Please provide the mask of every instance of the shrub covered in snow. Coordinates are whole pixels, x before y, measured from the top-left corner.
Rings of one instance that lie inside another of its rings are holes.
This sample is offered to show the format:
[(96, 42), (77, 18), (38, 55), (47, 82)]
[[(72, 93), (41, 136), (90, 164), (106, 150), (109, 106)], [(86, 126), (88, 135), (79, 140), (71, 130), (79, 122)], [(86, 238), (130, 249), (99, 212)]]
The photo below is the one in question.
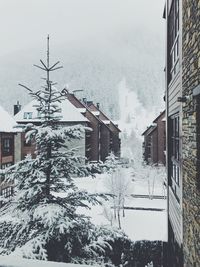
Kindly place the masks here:
[(150, 241), (144, 240), (142, 241), (138, 241), (134, 243), (132, 243), (128, 251), (125, 251), (124, 261), (128, 262), (127, 263), (126, 267), (131, 267), (135, 266), (139, 267), (150, 266), (159, 267), (163, 266), (163, 261), (162, 263), (163, 258), (162, 251), (162, 242), (160, 241)]

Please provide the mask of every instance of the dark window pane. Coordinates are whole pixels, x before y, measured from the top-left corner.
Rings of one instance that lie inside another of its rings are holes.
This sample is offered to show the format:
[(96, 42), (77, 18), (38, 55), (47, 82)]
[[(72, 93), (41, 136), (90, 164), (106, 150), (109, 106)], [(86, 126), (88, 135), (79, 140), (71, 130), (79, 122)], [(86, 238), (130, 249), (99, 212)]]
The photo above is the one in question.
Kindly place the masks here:
[(178, 0), (173, 0), (170, 12), (168, 19), (168, 67), (169, 73), (168, 78), (169, 76), (169, 83), (171, 80), (179, 70), (179, 64), (176, 65), (177, 60), (179, 56), (179, 47), (178, 49), (179, 43), (179, 5)]

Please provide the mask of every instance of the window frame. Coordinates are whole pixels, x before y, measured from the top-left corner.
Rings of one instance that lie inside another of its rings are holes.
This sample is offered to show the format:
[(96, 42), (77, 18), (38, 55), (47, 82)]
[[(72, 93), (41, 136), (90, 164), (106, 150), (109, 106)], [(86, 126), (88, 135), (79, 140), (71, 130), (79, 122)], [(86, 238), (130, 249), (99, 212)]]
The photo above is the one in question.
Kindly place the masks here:
[[(12, 156), (14, 151), (13, 148), (14, 150), (13, 138), (11, 137), (3, 137), (1, 143), (2, 141), (2, 147), (1, 145), (2, 149), (2, 156)], [(5, 142), (7, 143), (5, 147)], [(7, 140), (8, 142), (8, 143), (6, 142)]]
[(11, 162), (7, 162), (9, 163), (4, 163), (1, 165), (1, 169), (5, 169), (10, 167), (14, 164)]
[(9, 187), (3, 188), (1, 190), (1, 196), (10, 200), (12, 198), (13, 192), (13, 187), (11, 186), (7, 186)]
[(180, 54), (179, 47), (179, 41), (180, 37), (179, 37), (180, 17), (179, 4), (179, 0), (173, 0), (171, 6), (170, 11), (168, 17), (168, 84), (171, 82), (179, 71), (180, 67), (179, 52)]
[(180, 187), (181, 183), (180, 168), (180, 120), (179, 113), (177, 113), (170, 117), (169, 118), (169, 167), (170, 185), (178, 202), (180, 202)]
[(24, 112), (24, 119), (33, 119), (33, 112)]

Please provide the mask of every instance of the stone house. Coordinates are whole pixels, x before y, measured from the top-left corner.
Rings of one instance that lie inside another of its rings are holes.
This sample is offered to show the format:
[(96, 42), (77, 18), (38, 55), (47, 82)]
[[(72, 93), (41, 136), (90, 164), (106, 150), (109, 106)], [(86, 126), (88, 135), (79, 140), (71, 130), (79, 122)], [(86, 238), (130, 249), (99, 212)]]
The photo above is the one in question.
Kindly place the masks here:
[(142, 134), (144, 138), (143, 145), (143, 158), (144, 160), (147, 164), (156, 165), (160, 164), (165, 165), (166, 161), (165, 157), (166, 149), (165, 120), (165, 111), (164, 111), (160, 113), (160, 114), (153, 122), (153, 124), (146, 129)]
[(166, 101), (167, 144), (167, 165), (168, 187), (168, 244), (167, 257), (169, 267), (181, 267), (200, 266), (200, 0), (167, 0), (165, 5), (164, 16), (166, 20), (166, 66), (165, 70), (166, 84), (166, 93), (165, 97)]

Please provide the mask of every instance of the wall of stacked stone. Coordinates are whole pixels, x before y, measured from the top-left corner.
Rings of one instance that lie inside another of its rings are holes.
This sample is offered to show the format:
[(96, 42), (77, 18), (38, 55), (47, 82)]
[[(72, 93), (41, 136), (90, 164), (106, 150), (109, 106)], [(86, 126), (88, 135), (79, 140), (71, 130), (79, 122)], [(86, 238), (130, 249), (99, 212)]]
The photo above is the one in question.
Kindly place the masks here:
[(182, 38), (183, 42), (182, 51), (183, 55), (182, 69), (183, 95), (191, 96), (190, 100), (183, 104), (183, 122), (182, 126), (183, 132), (183, 143), (182, 147), (183, 163), (183, 242), (184, 266), (200, 266), (200, 191), (199, 182), (200, 176), (198, 164), (199, 150), (198, 151), (200, 139), (198, 123), (200, 123), (199, 116), (198, 99), (192, 95), (193, 93), (193, 89), (200, 84), (200, 0), (182, 0), (183, 6), (183, 28)]

